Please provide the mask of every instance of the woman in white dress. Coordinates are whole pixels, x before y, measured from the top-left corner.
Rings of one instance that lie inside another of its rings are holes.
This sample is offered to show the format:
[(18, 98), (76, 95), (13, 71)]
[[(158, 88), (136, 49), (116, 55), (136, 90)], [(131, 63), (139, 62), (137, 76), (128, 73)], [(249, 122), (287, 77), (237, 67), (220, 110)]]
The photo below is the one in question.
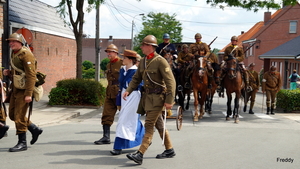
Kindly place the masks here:
[[(116, 135), (113, 150), (109, 152), (113, 155), (119, 155), (122, 153), (122, 149), (126, 149), (138, 146), (141, 144), (143, 138), (144, 132), (144, 127), (140, 119), (140, 115), (136, 113), (138, 108), (138, 106), (141, 96), (140, 89), (142, 85), (141, 83), (140, 86), (128, 96), (126, 100), (121, 99), (121, 108), (119, 113), (119, 117), (116, 129)], [(121, 95), (125, 92), (133, 76), (137, 70), (137, 66), (136, 65), (138, 57), (140, 57), (135, 51), (129, 50), (125, 50), (123, 56), (124, 56), (123, 61), (123, 65), (120, 70), (120, 74), (119, 78)]]

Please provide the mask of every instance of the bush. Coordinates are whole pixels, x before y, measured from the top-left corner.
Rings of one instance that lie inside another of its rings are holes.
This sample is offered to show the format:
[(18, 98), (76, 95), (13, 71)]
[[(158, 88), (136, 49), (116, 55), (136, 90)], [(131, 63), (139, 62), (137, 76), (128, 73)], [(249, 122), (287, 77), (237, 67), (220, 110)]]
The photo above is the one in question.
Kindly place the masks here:
[(104, 104), (105, 94), (105, 89), (100, 83), (93, 80), (81, 79), (64, 79), (66, 80), (61, 80), (56, 83), (56, 88), (52, 88), (49, 95), (49, 105), (83, 105), (100, 106)]
[(283, 89), (277, 93), (277, 100), (276, 105), (277, 107), (282, 108), (287, 112), (295, 111), (299, 111), (300, 109), (300, 101), (299, 103), (300, 97), (300, 89), (291, 90)]

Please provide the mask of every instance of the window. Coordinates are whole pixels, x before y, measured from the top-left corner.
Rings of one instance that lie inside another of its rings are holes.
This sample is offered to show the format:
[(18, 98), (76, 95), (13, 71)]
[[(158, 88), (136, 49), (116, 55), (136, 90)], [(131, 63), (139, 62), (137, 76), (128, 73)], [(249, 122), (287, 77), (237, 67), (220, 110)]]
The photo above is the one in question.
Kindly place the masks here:
[(289, 33), (297, 33), (297, 21), (290, 21)]

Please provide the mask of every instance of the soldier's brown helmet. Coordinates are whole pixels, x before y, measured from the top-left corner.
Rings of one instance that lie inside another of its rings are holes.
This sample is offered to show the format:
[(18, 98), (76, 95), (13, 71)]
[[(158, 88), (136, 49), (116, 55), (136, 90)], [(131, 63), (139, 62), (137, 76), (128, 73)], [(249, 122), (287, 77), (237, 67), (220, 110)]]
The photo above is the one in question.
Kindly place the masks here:
[(195, 39), (200, 38), (202, 38), (202, 35), (200, 33), (196, 33), (195, 35)]
[(118, 49), (114, 44), (110, 44), (105, 51), (106, 52), (114, 52), (118, 53)]
[(271, 66), (270, 69), (270, 71), (276, 71), (276, 67), (275, 66)]
[(158, 47), (157, 42), (157, 40), (155, 36), (151, 35), (147, 35), (142, 41), (142, 44), (152, 45), (153, 46)]
[(10, 35), (8, 39), (5, 40), (7, 41), (14, 40), (19, 42), (23, 44), (23, 40), (22, 35), (17, 33), (14, 33)]
[(236, 36), (232, 36), (231, 39), (231, 41), (235, 41), (234, 40), (238, 41), (238, 37)]
[(251, 63), (250, 62), (249, 67), (255, 66), (255, 63)]
[(188, 48), (188, 45), (187, 44), (183, 44), (182, 47), (183, 48)]

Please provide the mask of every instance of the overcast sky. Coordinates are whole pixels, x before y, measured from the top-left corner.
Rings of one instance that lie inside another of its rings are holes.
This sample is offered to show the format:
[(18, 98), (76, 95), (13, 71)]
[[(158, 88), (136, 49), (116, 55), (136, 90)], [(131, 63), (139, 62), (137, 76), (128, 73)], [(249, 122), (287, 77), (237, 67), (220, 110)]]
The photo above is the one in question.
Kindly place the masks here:
[[(132, 24), (132, 20), (134, 20), (136, 26), (134, 28), (134, 34), (136, 34), (142, 29), (141, 16), (137, 16), (142, 13), (147, 14), (150, 12), (156, 12), (154, 13), (163, 12), (172, 15), (176, 13), (176, 19), (182, 23), (182, 28), (183, 42), (194, 42), (194, 35), (197, 33), (202, 33), (202, 42), (210, 43), (217, 35), (218, 38), (211, 47), (221, 49), (230, 42), (231, 35), (240, 35), (242, 31), (247, 31), (256, 23), (263, 20), (266, 9), (262, 9), (256, 13), (239, 8), (227, 8), (223, 10), (217, 7), (215, 8), (206, 4), (206, 0), (142, 0), (139, 2), (136, 0), (106, 0), (106, 3), (101, 5), (100, 10), (100, 38), (107, 38), (111, 35), (112, 37), (118, 39), (124, 38), (129, 39), (131, 38)], [(90, 39), (95, 37), (95, 10), (90, 13), (85, 13), (84, 33), (90, 35)], [(62, 0), (39, 0), (55, 7)], [(270, 10), (273, 14), (276, 10)]]

